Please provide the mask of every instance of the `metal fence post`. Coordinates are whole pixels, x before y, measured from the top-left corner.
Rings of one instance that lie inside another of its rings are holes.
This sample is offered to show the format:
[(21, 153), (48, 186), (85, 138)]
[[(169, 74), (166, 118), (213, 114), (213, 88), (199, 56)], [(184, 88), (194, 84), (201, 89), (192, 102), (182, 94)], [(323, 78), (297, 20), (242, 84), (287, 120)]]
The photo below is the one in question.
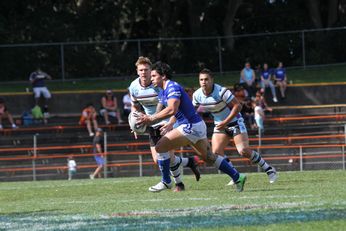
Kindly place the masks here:
[(61, 58), (60, 56), (61, 60), (61, 73), (62, 81), (65, 81), (65, 70), (64, 55), (64, 44), (60, 44), (60, 54)]
[[(261, 129), (262, 128), (258, 127), (258, 138), (259, 136), (258, 142), (258, 146), (257, 151), (260, 155), (261, 153)], [(260, 172), (261, 170), (260, 166), (258, 164), (257, 166), (257, 172)]]
[(143, 175), (143, 164), (142, 155), (138, 155), (139, 159), (139, 176), (142, 177)]
[(343, 144), (342, 149), (342, 162), (343, 170), (345, 170), (345, 166), (346, 168), (345, 163), (345, 147)]
[(33, 151), (32, 166), (33, 181), (36, 181), (36, 165), (37, 149), (37, 136), (36, 133), (33, 137)]
[(218, 44), (218, 54), (219, 58), (218, 56), (219, 60), (219, 71), (221, 75), (223, 74), (223, 70), (222, 57), (222, 50), (221, 41), (220, 37), (217, 38)]
[(305, 47), (305, 32), (304, 30), (301, 32), (302, 36), (302, 59), (304, 70), (306, 67), (306, 62)]
[(107, 176), (107, 163), (108, 149), (107, 144), (108, 146), (107, 138), (107, 134), (105, 131), (104, 136), (104, 151), (103, 149), (104, 153), (104, 177), (106, 180)]
[(303, 171), (303, 157), (302, 146), (299, 147), (300, 161), (300, 171)]

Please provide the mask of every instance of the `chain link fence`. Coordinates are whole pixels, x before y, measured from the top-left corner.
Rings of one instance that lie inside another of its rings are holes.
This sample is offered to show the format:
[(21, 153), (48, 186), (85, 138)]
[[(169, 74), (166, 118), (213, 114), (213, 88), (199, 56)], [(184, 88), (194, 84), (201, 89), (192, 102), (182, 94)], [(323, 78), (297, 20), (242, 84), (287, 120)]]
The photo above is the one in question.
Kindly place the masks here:
[(276, 65), (279, 60), (283, 62), (286, 67), (305, 67), (315, 65), (325, 65), (346, 62), (346, 48), (344, 44), (346, 37), (346, 27), (315, 30), (307, 30), (269, 33), (238, 35), (231, 37), (204, 37), (182, 38), (165, 38), (149, 39), (102, 41), (24, 44), (6, 44), (0, 45), (0, 61), (2, 65), (2, 81), (26, 81), (29, 74), (39, 66), (57, 79), (66, 80), (86, 78), (115, 77), (134, 75), (134, 63), (140, 55), (149, 56), (153, 61), (161, 60), (170, 64), (177, 74), (197, 73), (202, 67), (207, 67), (215, 72), (222, 73), (233, 71), (239, 71), (243, 66), (245, 60), (250, 60), (253, 65), (267, 62), (272, 66)]

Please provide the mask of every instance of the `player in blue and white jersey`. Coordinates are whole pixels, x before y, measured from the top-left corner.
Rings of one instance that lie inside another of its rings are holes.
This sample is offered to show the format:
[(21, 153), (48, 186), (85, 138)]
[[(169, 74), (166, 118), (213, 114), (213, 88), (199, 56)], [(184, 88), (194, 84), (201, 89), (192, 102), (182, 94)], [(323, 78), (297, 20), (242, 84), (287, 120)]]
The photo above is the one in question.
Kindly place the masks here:
[(277, 67), (274, 72), (274, 80), (276, 80), (276, 85), (279, 87), (281, 95), (282, 98), (285, 99), (285, 94), (287, 86), (287, 80), (286, 71), (284, 67), (283, 69), (283, 63), (281, 62), (279, 62)]
[[(277, 178), (276, 170), (265, 161), (258, 152), (250, 149), (246, 126), (245, 126), (244, 121), (240, 113), (242, 107), (240, 103), (231, 92), (230, 90), (226, 88), (214, 83), (214, 79), (210, 70), (208, 69), (203, 69), (199, 74), (199, 80), (200, 88), (194, 92), (192, 101), (194, 106), (199, 109), (198, 111), (211, 113), (214, 119), (214, 123), (215, 125), (212, 137), (212, 152), (224, 156), (224, 149), (229, 143), (230, 137), (233, 137), (235, 145), (240, 155), (248, 158), (252, 163), (257, 164), (267, 173), (270, 183), (274, 183)], [(233, 182), (229, 182), (230, 186)]]
[[(151, 82), (150, 76), (151, 70), (151, 62), (149, 58), (145, 57), (139, 57), (136, 63), (138, 77), (131, 83), (129, 87), (129, 91), (132, 103), (131, 111), (142, 111), (142, 107), (145, 114), (150, 115), (155, 114), (160, 107), (158, 96), (159, 92), (163, 90), (153, 86)], [(179, 166), (181, 165), (184, 167), (190, 167), (196, 177), (197, 182), (200, 178), (200, 174), (197, 168), (197, 164), (193, 157), (187, 158), (182, 158), (174, 155), (174, 151), (171, 151), (170, 154), (171, 159), (170, 164), (170, 170), (176, 184), (175, 191), (181, 191), (185, 189), (184, 185), (180, 176), (180, 170)], [(152, 155), (154, 162), (159, 164), (159, 167), (161, 164), (161, 160), (157, 158), (157, 154), (155, 150), (155, 145), (162, 135), (160, 129), (163, 125), (162, 120), (158, 123), (149, 127), (148, 128), (150, 147)], [(174, 124), (174, 122), (166, 125), (165, 130), (172, 124)]]
[(151, 79), (154, 86), (162, 88), (164, 90), (159, 94), (160, 101), (165, 107), (162, 111), (150, 116), (144, 115), (140, 118), (140, 123), (153, 124), (157, 121), (174, 116), (176, 119), (179, 126), (165, 134), (157, 143), (155, 147), (158, 154), (163, 161), (162, 170), (163, 177), (161, 182), (151, 187), (149, 190), (158, 192), (167, 189), (171, 188), (172, 185), (169, 176), (168, 167), (169, 169), (169, 155), (168, 151), (183, 146), (191, 146), (202, 159), (209, 164), (213, 164), (216, 168), (229, 175), (236, 183), (238, 192), (242, 191), (247, 177), (243, 174), (239, 174), (237, 170), (224, 158), (211, 152), (210, 146), (206, 134), (206, 125), (196, 111), (189, 97), (183, 88), (177, 83), (171, 80), (172, 72), (168, 64), (160, 62), (157, 62), (152, 66)]

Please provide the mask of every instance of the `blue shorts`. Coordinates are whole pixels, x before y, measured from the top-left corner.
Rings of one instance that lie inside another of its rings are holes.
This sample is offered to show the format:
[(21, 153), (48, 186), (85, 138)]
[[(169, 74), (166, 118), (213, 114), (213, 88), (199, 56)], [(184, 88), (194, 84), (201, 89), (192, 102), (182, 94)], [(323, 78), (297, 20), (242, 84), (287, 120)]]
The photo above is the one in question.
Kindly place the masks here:
[(94, 156), (95, 159), (98, 166), (102, 166), (101, 165), (103, 166), (104, 165), (104, 161), (103, 157), (99, 156)]

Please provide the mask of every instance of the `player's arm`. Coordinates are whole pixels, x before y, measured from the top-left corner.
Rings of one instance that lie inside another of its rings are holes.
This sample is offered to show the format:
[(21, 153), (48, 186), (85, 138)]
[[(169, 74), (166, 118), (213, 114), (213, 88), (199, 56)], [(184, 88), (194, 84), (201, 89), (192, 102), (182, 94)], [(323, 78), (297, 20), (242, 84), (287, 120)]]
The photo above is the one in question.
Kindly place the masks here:
[(146, 115), (144, 115), (139, 119), (138, 124), (143, 124), (141, 123), (148, 124), (152, 124), (156, 122), (175, 115), (178, 110), (180, 103), (180, 99), (173, 97), (175, 98), (172, 98), (168, 99), (167, 103), (167, 107), (164, 108), (164, 109), (159, 112), (155, 114), (150, 116)]
[(231, 110), (230, 114), (226, 117), (226, 119), (221, 122), (217, 125), (216, 126), (217, 129), (224, 129), (226, 125), (236, 117), (240, 111), (241, 111), (242, 107), (241, 103), (235, 98), (237, 97), (233, 97), (231, 101), (228, 104), (228, 106)]

